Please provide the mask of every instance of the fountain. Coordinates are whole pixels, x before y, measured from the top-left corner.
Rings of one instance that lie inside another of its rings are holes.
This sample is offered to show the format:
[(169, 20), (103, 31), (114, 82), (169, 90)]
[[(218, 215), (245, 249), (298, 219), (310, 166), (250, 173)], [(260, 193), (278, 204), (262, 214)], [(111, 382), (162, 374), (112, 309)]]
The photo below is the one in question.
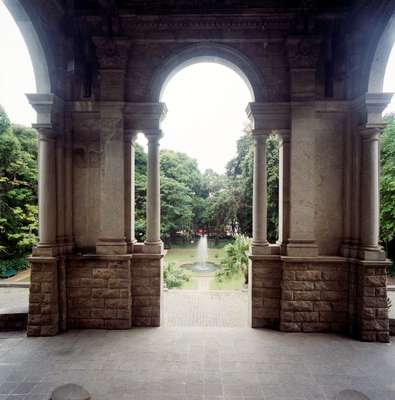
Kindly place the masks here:
[(197, 251), (197, 263), (195, 266), (195, 271), (198, 272), (206, 272), (210, 269), (208, 265), (207, 264), (208, 252), (208, 248), (207, 235), (203, 235), (200, 239), (198, 244)]
[(219, 267), (215, 264), (207, 261), (208, 259), (208, 242), (207, 237), (208, 236), (204, 235), (200, 237), (197, 249), (197, 262), (190, 264), (184, 264), (183, 267), (193, 272), (205, 274), (209, 274), (216, 271)]

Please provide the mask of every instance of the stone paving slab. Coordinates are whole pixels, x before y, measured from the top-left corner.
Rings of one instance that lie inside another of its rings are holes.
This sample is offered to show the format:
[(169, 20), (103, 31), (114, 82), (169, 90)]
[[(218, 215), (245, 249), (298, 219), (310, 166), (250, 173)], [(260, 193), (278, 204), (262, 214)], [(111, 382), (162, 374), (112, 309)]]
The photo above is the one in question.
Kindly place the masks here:
[(171, 290), (165, 293), (164, 300), (164, 325), (169, 327), (182, 326), (221, 327), (248, 327), (248, 293), (240, 291), (197, 291)]
[(28, 288), (3, 287), (2, 287), (0, 287), (0, 314), (8, 313), (25, 311), (26, 312), (28, 308), (29, 290)]
[(343, 337), (327, 334), (289, 334), (271, 331), (245, 328), (140, 328), (124, 331), (99, 331), (95, 330), (71, 331), (55, 337), (41, 338), (28, 338), (21, 334), (0, 334), (0, 400), (48, 400), (50, 394), (57, 386), (68, 383), (79, 384), (90, 392), (93, 399), (104, 400), (122, 399), (177, 400), (334, 400), (340, 391), (350, 389), (362, 392), (372, 400), (393, 400), (395, 396), (395, 348), (392, 344), (363, 343)]

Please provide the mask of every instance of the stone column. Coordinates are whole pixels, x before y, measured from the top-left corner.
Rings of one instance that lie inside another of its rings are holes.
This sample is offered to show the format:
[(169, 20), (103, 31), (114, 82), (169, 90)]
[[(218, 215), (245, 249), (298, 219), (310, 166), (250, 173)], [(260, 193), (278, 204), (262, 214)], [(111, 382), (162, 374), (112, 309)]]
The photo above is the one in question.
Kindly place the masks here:
[(268, 137), (268, 133), (261, 130), (254, 129), (252, 133), (254, 140), (254, 162), (253, 185), (253, 237), (251, 249), (252, 254), (267, 254), (267, 250), (269, 246), (267, 239), (267, 188), (266, 165), (266, 141)]
[(125, 208), (124, 203), (125, 199), (124, 188), (125, 183), (124, 174), (124, 168), (125, 164), (124, 159), (124, 138), (123, 119), (121, 106), (116, 103), (108, 102), (102, 105), (100, 122), (101, 126), (101, 178), (100, 187), (101, 191), (100, 206), (100, 237), (96, 244), (96, 253), (104, 255), (121, 254), (127, 254), (127, 247), (125, 235)]
[(315, 236), (315, 192), (316, 188), (315, 183), (315, 159), (316, 161), (314, 128), (315, 120), (315, 112), (313, 103), (305, 102), (301, 102), (292, 106), (292, 145), (290, 155), (290, 162), (292, 166), (290, 173), (290, 232), (287, 247), (287, 255), (298, 257), (313, 257), (318, 255), (318, 248)]
[(279, 233), (278, 244), (281, 246), (282, 254), (285, 254), (289, 236), (289, 218), (290, 196), (290, 155), (291, 139), (290, 135), (291, 131), (288, 129), (282, 129), (276, 131), (280, 139), (279, 156)]
[(147, 189), (147, 215), (146, 238), (144, 249), (144, 252), (149, 253), (161, 253), (163, 250), (163, 243), (160, 238), (160, 162), (159, 141), (162, 135), (162, 131), (158, 129), (145, 132), (148, 142)]
[(360, 258), (368, 260), (385, 260), (385, 254), (379, 245), (379, 153), (379, 136), (380, 132), (378, 128), (363, 128), (360, 132), (362, 140), (362, 159), (361, 182), (361, 211), (360, 215), (361, 239), (361, 245)]
[(33, 250), (33, 256), (54, 256), (57, 252), (56, 238), (57, 232), (57, 220), (56, 216), (57, 212), (56, 179), (56, 136), (50, 124), (46, 125), (37, 124), (32, 126), (39, 131), (39, 178), (38, 183), (39, 215), (39, 244)]
[(137, 241), (135, 237), (135, 148), (135, 144), (137, 137), (137, 131), (131, 130), (125, 133), (125, 235), (128, 246), (128, 252), (133, 252), (133, 246)]

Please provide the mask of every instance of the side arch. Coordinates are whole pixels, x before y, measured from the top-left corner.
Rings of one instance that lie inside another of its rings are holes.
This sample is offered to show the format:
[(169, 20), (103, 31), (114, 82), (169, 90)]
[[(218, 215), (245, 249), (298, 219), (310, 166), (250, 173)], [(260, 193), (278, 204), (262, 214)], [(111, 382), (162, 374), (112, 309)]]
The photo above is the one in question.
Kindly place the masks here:
[(264, 97), (263, 90), (263, 81), (258, 71), (250, 60), (237, 50), (231, 47), (213, 43), (209, 44), (198, 44), (190, 46), (185, 49), (170, 56), (158, 70), (155, 74), (152, 80), (150, 90), (151, 98), (155, 101), (160, 101), (165, 87), (172, 77), (179, 71), (189, 65), (199, 62), (215, 62), (226, 66), (238, 73), (245, 82), (250, 91), (253, 101), (262, 101)]
[(36, 84), (36, 89), (37, 93), (51, 93), (51, 83), (48, 65), (47, 58), (40, 39), (31, 19), (27, 13), (24, 7), (19, 0), (3, 0), (5, 5), (14, 19), (20, 31), (25, 42), (30, 55), (33, 67)]
[(370, 68), (369, 74), (368, 87), (368, 93), (379, 93), (383, 92), (384, 78), (390, 54), (395, 43), (395, 12), (388, 22), (378, 42)]

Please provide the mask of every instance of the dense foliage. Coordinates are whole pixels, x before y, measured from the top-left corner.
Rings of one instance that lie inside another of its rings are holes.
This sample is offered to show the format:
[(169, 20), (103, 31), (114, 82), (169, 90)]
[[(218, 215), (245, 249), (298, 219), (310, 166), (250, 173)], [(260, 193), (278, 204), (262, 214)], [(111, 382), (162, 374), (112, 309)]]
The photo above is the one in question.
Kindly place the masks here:
[[(210, 169), (201, 173), (195, 160), (182, 153), (168, 150), (161, 150), (161, 230), (162, 238), (168, 243), (173, 242), (179, 235), (187, 240), (191, 238), (197, 230), (202, 229), (211, 237), (219, 237), (227, 235), (243, 234), (251, 236), (252, 230), (252, 196), (253, 174), (253, 143), (250, 135), (246, 133), (238, 140), (236, 157), (228, 162), (226, 169), (226, 174), (219, 174)], [(278, 206), (278, 139), (274, 136), (267, 139), (268, 149), (267, 153), (268, 163), (268, 239), (274, 242), (277, 238)], [(143, 241), (145, 233), (145, 207), (146, 165), (147, 157), (142, 146), (136, 145), (136, 230), (138, 239)]]
[(250, 239), (243, 235), (236, 235), (235, 240), (231, 243), (227, 244), (224, 249), (225, 253), (225, 256), (221, 262), (221, 267), (216, 273), (216, 278), (218, 281), (222, 281), (226, 279), (229, 279), (233, 276), (240, 273), (244, 276), (245, 284), (248, 284), (248, 259), (247, 252), (249, 248), (250, 243)]
[(190, 277), (186, 271), (186, 270), (178, 266), (173, 262), (169, 262), (165, 264), (163, 271), (163, 278), (167, 288), (169, 289), (176, 288), (180, 288), (182, 285), (190, 280)]
[(395, 259), (395, 116), (392, 115), (386, 118), (387, 125), (381, 136), (380, 145), (380, 223), (380, 237), (386, 249), (388, 257)]
[(38, 215), (37, 200), (37, 136), (34, 130), (19, 126), (12, 126), (4, 110), (0, 108), (0, 259), (5, 266), (4, 260), (25, 256), (36, 242), (38, 227), (37, 219)]

